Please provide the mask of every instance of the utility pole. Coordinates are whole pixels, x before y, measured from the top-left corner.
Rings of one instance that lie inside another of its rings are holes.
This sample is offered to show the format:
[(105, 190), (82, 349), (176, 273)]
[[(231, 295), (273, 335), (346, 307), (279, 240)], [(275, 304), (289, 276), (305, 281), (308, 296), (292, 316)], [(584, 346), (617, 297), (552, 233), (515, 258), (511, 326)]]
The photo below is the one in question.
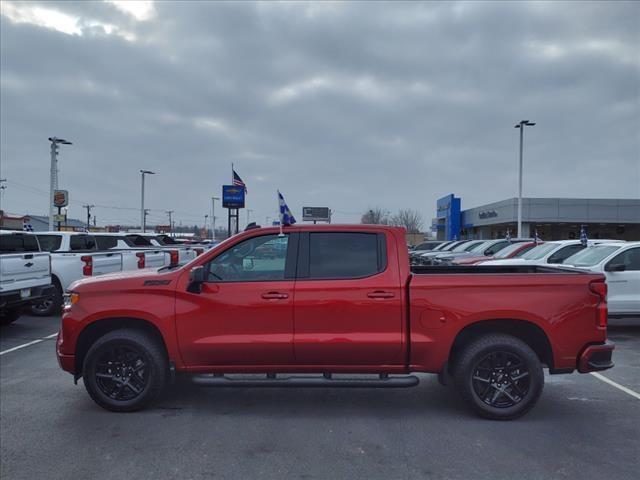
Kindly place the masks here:
[(146, 219), (147, 211), (144, 206), (145, 200), (145, 175), (148, 174), (152, 175), (156, 173), (149, 170), (144, 170), (140, 169), (141, 177), (141, 229), (143, 233), (146, 231)]
[(53, 231), (54, 227), (53, 217), (54, 215), (54, 193), (57, 188), (58, 190), (58, 169), (57, 164), (58, 144), (71, 145), (73, 143), (57, 137), (49, 137), (48, 139), (51, 143), (51, 154), (50, 177), (49, 207), (49, 231)]
[(175, 212), (172, 210), (166, 211), (169, 217), (169, 229), (170, 233), (173, 233), (172, 215), (171, 214)]
[(95, 207), (95, 205), (82, 205), (84, 206), (82, 207), (87, 209), (87, 231), (89, 231), (90, 225), (90, 221), (91, 215), (90, 213), (91, 209)]
[(215, 214), (215, 201), (221, 199), (218, 197), (212, 197), (212, 238), (215, 242), (215, 221), (216, 219)]
[(536, 124), (527, 120), (523, 120), (516, 124), (514, 128), (520, 128), (519, 161), (519, 191), (518, 195), (517, 218), (517, 238), (522, 238), (522, 197), (523, 175), (523, 142), (524, 126), (533, 126)]

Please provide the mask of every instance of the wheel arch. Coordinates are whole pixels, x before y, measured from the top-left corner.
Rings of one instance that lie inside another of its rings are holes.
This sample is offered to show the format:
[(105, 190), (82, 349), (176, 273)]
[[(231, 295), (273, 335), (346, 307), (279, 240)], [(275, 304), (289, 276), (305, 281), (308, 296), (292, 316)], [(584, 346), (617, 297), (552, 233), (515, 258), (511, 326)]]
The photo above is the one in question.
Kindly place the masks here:
[(76, 380), (82, 376), (83, 364), (87, 353), (95, 341), (109, 332), (120, 329), (130, 329), (140, 331), (148, 335), (156, 341), (161, 347), (168, 361), (169, 357), (167, 346), (164, 338), (158, 327), (149, 321), (144, 319), (133, 317), (112, 317), (98, 320), (93, 322), (83, 329), (79, 336), (76, 344), (75, 365), (75, 376)]
[(456, 336), (449, 352), (449, 359), (448, 363), (451, 368), (454, 365), (457, 357), (465, 346), (475, 339), (484, 334), (497, 333), (501, 333), (513, 336), (521, 340), (529, 346), (536, 354), (542, 363), (550, 369), (554, 369), (554, 363), (553, 350), (547, 334), (541, 327), (534, 323), (526, 320), (514, 319), (488, 319), (475, 322), (461, 329)]

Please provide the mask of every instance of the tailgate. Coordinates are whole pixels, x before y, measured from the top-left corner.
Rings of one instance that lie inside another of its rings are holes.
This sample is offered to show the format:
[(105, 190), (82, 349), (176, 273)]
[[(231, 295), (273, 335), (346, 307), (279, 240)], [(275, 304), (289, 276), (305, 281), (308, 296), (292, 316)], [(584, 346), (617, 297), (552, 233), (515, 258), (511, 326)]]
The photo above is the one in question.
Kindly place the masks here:
[(101, 275), (103, 274), (117, 272), (122, 270), (122, 255), (119, 253), (92, 253), (91, 256), (93, 259), (93, 276)]
[(160, 250), (148, 250), (144, 251), (145, 255), (145, 268), (160, 268), (164, 266), (169, 265), (170, 261), (169, 259), (169, 255), (166, 251)]
[(50, 257), (48, 253), (19, 253), (15, 254), (5, 254), (0, 257), (0, 290), (2, 292), (47, 285), (51, 283), (50, 272)]

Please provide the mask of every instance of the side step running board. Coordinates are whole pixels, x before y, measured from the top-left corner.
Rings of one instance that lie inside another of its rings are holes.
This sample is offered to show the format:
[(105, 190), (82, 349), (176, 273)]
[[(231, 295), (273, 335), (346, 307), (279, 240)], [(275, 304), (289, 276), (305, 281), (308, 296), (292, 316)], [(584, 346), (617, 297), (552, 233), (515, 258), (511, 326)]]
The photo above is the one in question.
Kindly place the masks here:
[(277, 387), (312, 388), (317, 387), (326, 388), (403, 388), (416, 386), (419, 382), (418, 377), (412, 375), (408, 376), (392, 377), (382, 375), (378, 378), (331, 378), (330, 374), (322, 377), (306, 376), (289, 376), (278, 378), (272, 374), (265, 378), (231, 378), (219, 375), (196, 374), (191, 376), (191, 381), (196, 385), (208, 387), (241, 387), (245, 388), (260, 387)]

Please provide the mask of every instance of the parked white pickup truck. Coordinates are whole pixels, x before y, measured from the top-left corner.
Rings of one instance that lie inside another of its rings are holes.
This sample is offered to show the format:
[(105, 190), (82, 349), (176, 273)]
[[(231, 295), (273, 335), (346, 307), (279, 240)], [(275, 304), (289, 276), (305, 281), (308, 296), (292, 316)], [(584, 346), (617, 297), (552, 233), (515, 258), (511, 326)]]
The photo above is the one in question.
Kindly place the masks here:
[(566, 259), (562, 264), (569, 266), (605, 274), (608, 289), (607, 296), (608, 311), (610, 317), (640, 317), (640, 242), (619, 242), (602, 244), (585, 249)]
[(134, 241), (123, 233), (95, 233), (94, 236), (99, 251), (117, 251), (121, 253), (123, 257), (123, 270), (135, 270), (145, 268), (160, 268), (178, 262), (178, 252), (172, 253), (163, 249), (155, 247), (139, 247), (135, 245)]
[(31, 311), (34, 315), (47, 316), (56, 313), (61, 307), (64, 293), (70, 284), (79, 279), (120, 271), (123, 269), (122, 254), (118, 252), (98, 252), (95, 240), (92, 235), (80, 232), (39, 232), (35, 234), (43, 251), (48, 251), (51, 255), (51, 264), (52, 282), (56, 290), (55, 294), (45, 300), (31, 306)]
[(171, 264), (181, 266), (196, 258), (196, 257), (205, 250), (202, 247), (200, 252), (196, 251), (194, 247), (178, 243), (173, 239), (167, 235), (152, 233), (129, 233), (125, 235), (137, 246), (149, 248), (157, 247), (170, 252), (172, 256), (171, 260)]
[(54, 288), (51, 284), (51, 269), (49, 253), (41, 252), (36, 237), (27, 233), (6, 231), (0, 231), (0, 325), (6, 325), (18, 319), (23, 307), (49, 296), (54, 292)]

